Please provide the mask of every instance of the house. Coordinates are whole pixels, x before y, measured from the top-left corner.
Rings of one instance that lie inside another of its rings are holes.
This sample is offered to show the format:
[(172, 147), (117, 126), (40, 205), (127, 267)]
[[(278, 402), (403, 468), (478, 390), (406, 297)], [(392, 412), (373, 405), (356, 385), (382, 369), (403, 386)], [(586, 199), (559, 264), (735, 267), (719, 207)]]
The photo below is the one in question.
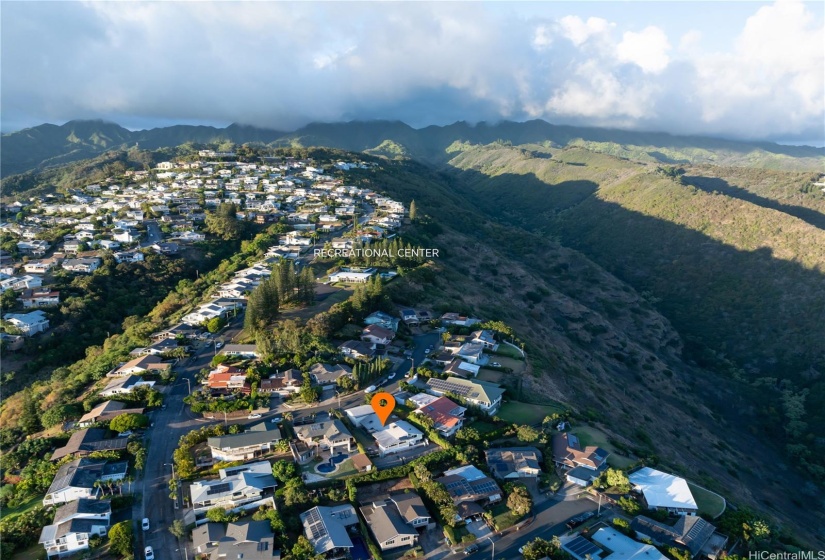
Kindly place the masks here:
[(411, 491), (392, 495), (389, 497), (407, 524), (415, 528), (425, 527), (431, 522), (431, 517), (419, 495), (414, 492)]
[(480, 319), (471, 318), (466, 316), (463, 316), (457, 313), (446, 313), (440, 317), (442, 324), (466, 327), (469, 327), (481, 322)]
[(395, 336), (394, 331), (385, 328), (378, 325), (370, 325), (362, 330), (361, 336), (361, 340), (374, 344), (389, 345)]
[(641, 493), (645, 506), (649, 509), (663, 510), (671, 514), (684, 515), (697, 515), (698, 507), (695, 500), (685, 479), (647, 467), (643, 467), (629, 475), (628, 479), (634, 490)]
[(303, 526), (305, 536), (313, 546), (316, 554), (323, 555), (329, 559), (341, 558), (349, 556), (349, 551), (353, 548), (353, 544), (348, 533), (348, 528), (360, 522), (354, 507), (350, 503), (331, 507), (317, 506), (301, 514), (300, 519)]
[(400, 310), (401, 318), (406, 325), (418, 325), (420, 322), (417, 314), (414, 309), (409, 309), (405, 308)]
[(334, 385), (341, 376), (352, 376), (352, 368), (344, 364), (340, 364), (332, 365), (320, 363), (315, 363), (310, 369), (309, 373), (313, 382), (318, 385)]
[(171, 255), (179, 253), (179, 246), (177, 243), (169, 242), (160, 242), (153, 244), (150, 248), (156, 253), (166, 255)]
[(274, 500), (270, 497), (265, 499), (263, 494), (276, 488), (277, 483), (272, 474), (271, 464), (267, 461), (263, 461), (234, 467), (219, 469), (219, 479), (194, 481), (190, 487), (191, 503), (196, 514), (203, 513), (212, 508), (219, 507), (228, 510), (256, 508), (263, 503), (270, 503), (274, 506)]
[(181, 323), (173, 326), (168, 329), (151, 334), (150, 337), (152, 341), (157, 342), (163, 340), (172, 340), (181, 337), (189, 337), (194, 335), (197, 331), (192, 326)]
[(233, 391), (239, 391), (247, 396), (252, 393), (252, 387), (246, 379), (246, 372), (234, 366), (229, 366), (221, 364), (210, 372), (204, 383), (214, 393), (227, 393)]
[(582, 449), (579, 439), (574, 434), (568, 433), (555, 434), (552, 439), (553, 461), (559, 467), (567, 471), (566, 475), (567, 480), (581, 486), (587, 486), (601, 474), (607, 467), (607, 458), (609, 453), (600, 447), (588, 446)]
[(119, 401), (105, 401), (97, 406), (80, 418), (78, 422), (78, 427), (87, 427), (97, 423), (109, 422), (116, 417), (122, 414), (143, 414), (145, 408), (133, 408), (127, 409), (125, 404)]
[(63, 269), (73, 272), (86, 273), (92, 273), (100, 267), (101, 259), (97, 258), (79, 258), (75, 259), (65, 259), (61, 265)]
[(361, 427), (364, 422), (375, 417), (376, 417), (375, 410), (371, 405), (362, 405), (354, 407), (345, 410), (345, 413), (355, 427)]
[(166, 372), (171, 370), (172, 364), (164, 362), (159, 356), (153, 355), (145, 355), (129, 361), (121, 365), (117, 368), (107, 374), (110, 377), (116, 377), (146, 373), (159, 373)]
[(360, 453), (350, 457), (354, 468), (360, 473), (369, 472), (372, 470), (373, 466), (372, 462), (366, 454)]
[(264, 394), (277, 394), (283, 396), (287, 396), (291, 393), (295, 393), (300, 391), (303, 381), (303, 375), (298, 369), (291, 369), (266, 379), (261, 380), (258, 392)]
[(493, 332), (489, 330), (479, 330), (471, 333), (471, 341), (474, 343), (482, 344), (485, 349), (492, 350), (496, 350), (497, 344)]
[(232, 356), (250, 359), (260, 357), (260, 355), (255, 344), (227, 344), (220, 353), (227, 356)]
[(361, 341), (347, 341), (339, 346), (338, 348), (341, 353), (347, 356), (357, 359), (371, 359), (375, 354), (375, 350), (366, 343)]
[(15, 351), (20, 349), (24, 346), (25, 342), (24, 337), (16, 335), (10, 335), (6, 333), (0, 333), (0, 341), (2, 341), (2, 349), (5, 351)]
[(42, 260), (36, 260), (30, 261), (24, 264), (23, 267), (24, 272), (31, 274), (44, 274), (58, 263), (55, 259), (44, 259)]
[(129, 375), (128, 376), (118, 377), (111, 380), (107, 385), (99, 394), (102, 396), (107, 397), (119, 394), (127, 394), (132, 392), (136, 388), (142, 386), (152, 387), (156, 383), (153, 381), (144, 381), (141, 376)]
[(464, 344), (457, 350), (456, 355), (457, 356), (471, 363), (471, 364), (484, 365), (488, 362), (488, 358), (484, 353), (484, 343), (469, 342)]
[(480, 516), (483, 512), (482, 505), (488, 505), (502, 500), (502, 492), (497, 483), (473, 465), (469, 465), (445, 471), (443, 476), (435, 480), (443, 484), (458, 509), (458, 515), (463, 519)]
[(460, 358), (453, 358), (445, 368), (444, 373), (465, 378), (472, 378), (477, 376), (481, 366), (463, 360)]
[(139, 240), (140, 236), (139, 232), (128, 227), (122, 229), (118, 228), (112, 230), (112, 236), (113, 240), (122, 243), (128, 244), (133, 243)]
[(469, 403), (477, 406), (487, 414), (494, 415), (501, 404), (504, 391), (499, 385), (482, 381), (472, 381), (457, 377), (450, 377), (445, 380), (437, 378), (430, 378), (427, 382), (427, 392), (440, 396), (449, 392), (457, 395)]
[(207, 523), (195, 529), (192, 534), (193, 544), (199, 555), (207, 555), (209, 560), (280, 560), (280, 551), (275, 546), (274, 534), (268, 520), (255, 521), (231, 522), (225, 527), (220, 523)]
[(602, 560), (667, 560), (667, 558), (651, 545), (638, 542), (610, 527), (601, 527), (592, 536), (593, 541), (609, 551), (609, 555), (605, 556)]
[(87, 456), (91, 453), (98, 451), (120, 451), (126, 449), (128, 441), (127, 438), (117, 438), (107, 439), (106, 435), (109, 430), (96, 428), (78, 430), (72, 434), (65, 446), (57, 449), (51, 456), (51, 461), (56, 461), (70, 455), (75, 455), (79, 457)]
[(406, 523), (393, 502), (387, 498), (375, 500), (371, 503), (360, 508), (362, 514), (379, 547), (383, 551), (414, 545), (418, 540), (418, 532)]
[(137, 348), (131, 351), (129, 355), (140, 356), (151, 355), (156, 356), (160, 356), (165, 353), (176, 349), (179, 347), (176, 338), (166, 339), (155, 341), (150, 346), (143, 348)]
[(56, 556), (63, 557), (89, 548), (89, 539), (92, 535), (101, 537), (106, 535), (110, 524), (111, 512), (111, 502), (106, 500), (98, 500), (82, 498), (65, 504), (57, 508), (52, 524), (43, 527), (38, 542), (43, 545), (49, 558)]
[(341, 282), (346, 283), (367, 283), (374, 274), (374, 271), (370, 272), (360, 272), (340, 271), (329, 275), (328, 284)]
[(69, 502), (83, 498), (96, 498), (101, 490), (94, 485), (96, 481), (110, 481), (122, 480), (128, 472), (128, 461), (108, 462), (104, 460), (84, 458), (80, 458), (60, 466), (52, 482), (43, 499), (43, 506), (54, 505)]
[(516, 447), (512, 448), (498, 448), (485, 451), (486, 461), (494, 477), (502, 479), (536, 478), (541, 474), (542, 453), (536, 447)]
[(42, 286), (43, 281), (41, 277), (29, 275), (25, 275), (21, 276), (13, 276), (0, 281), (0, 291), (5, 291), (9, 289), (16, 291), (21, 291), (27, 289), (38, 288)]
[(340, 420), (334, 419), (301, 426), (294, 426), (295, 435), (299, 441), (290, 445), (294, 457), (297, 462), (303, 464), (314, 458), (322, 451), (327, 451), (332, 455), (345, 452), (350, 453), (355, 447), (355, 439)]
[(399, 319), (380, 311), (376, 311), (365, 318), (364, 322), (366, 326), (373, 325), (377, 325), (397, 333), (399, 323)]
[[(391, 454), (401, 452), (427, 443), (422, 432), (420, 430), (404, 420), (397, 421), (388, 423), (384, 426), (380, 426), (380, 422), (371, 423), (368, 421), (363, 424), (369, 430), (370, 426), (377, 427), (371, 434), (375, 440), (379, 450), (381, 457)], [(376, 415), (375, 420), (379, 420)]]
[(24, 290), (18, 299), (22, 302), (24, 308), (35, 308), (59, 305), (60, 299), (60, 292), (46, 289), (31, 289), (27, 290)]
[(208, 438), (207, 444), (215, 461), (247, 461), (264, 455), (272, 451), (277, 444), (282, 438), (280, 430), (275, 424), (264, 421), (250, 427), (242, 433)]
[(726, 536), (716, 533), (716, 527), (698, 516), (681, 515), (673, 526), (639, 515), (631, 521), (630, 528), (640, 540), (648, 539), (652, 544), (669, 548), (673, 547), (687, 550), (693, 558), (701, 555), (714, 560), (720, 556), (728, 540)]
[[(433, 426), (443, 437), (450, 437), (456, 433), (463, 425), (464, 415), (467, 409), (455, 403), (446, 397), (435, 397), (423, 393), (414, 397), (427, 397), (429, 401), (425, 404), (420, 405), (415, 413), (430, 418), (433, 422)], [(412, 397), (408, 400), (415, 402), (422, 400)]]
[(7, 313), (2, 318), (18, 329), (23, 336), (31, 336), (47, 330), (50, 327), (49, 320), (43, 311), (39, 310), (23, 314)]

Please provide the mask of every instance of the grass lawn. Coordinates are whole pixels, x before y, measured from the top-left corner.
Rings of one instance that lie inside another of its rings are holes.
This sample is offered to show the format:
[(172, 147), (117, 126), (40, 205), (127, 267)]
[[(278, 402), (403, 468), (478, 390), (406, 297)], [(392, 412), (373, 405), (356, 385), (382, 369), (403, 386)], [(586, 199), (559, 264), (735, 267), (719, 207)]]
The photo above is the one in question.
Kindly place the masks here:
[(610, 453), (608, 460), (609, 465), (615, 468), (624, 468), (634, 463), (633, 460), (619, 453), (614, 446), (609, 443), (607, 435), (597, 429), (587, 426), (582, 426), (574, 429), (570, 432), (579, 438), (582, 447), (591, 446), (591, 445), (601, 447)]
[(522, 359), (520, 352), (516, 349), (504, 343), (499, 343), (497, 350), (493, 353), (496, 355), (500, 355), (509, 357), (518, 360)]
[[(43, 496), (35, 496), (14, 508), (8, 507), (2, 508), (2, 513), (0, 513), (0, 518), (4, 519), (9, 518), (9, 519), (31, 510), (42, 503)], [(44, 550), (41, 545), (40, 548)]]
[(719, 495), (694, 485), (688, 481), (689, 488), (697, 504), (700, 513), (704, 513), (715, 519), (724, 512), (725, 506), (725, 500)]
[(499, 504), (490, 509), (493, 516), (493, 522), (496, 530), (500, 531), (508, 528), (514, 525), (519, 519), (519, 517), (513, 514), (505, 504)]
[(24, 549), (15, 551), (11, 556), (11, 560), (41, 560), (46, 558), (46, 552), (42, 544), (34, 543), (34, 544)]
[(548, 415), (555, 413), (563, 413), (566, 409), (559, 405), (543, 405), (531, 404), (514, 401), (509, 401), (501, 406), (497, 416), (510, 423), (517, 424), (526, 424), (530, 425), (540, 423)]
[(482, 368), (479, 372), (478, 379), (494, 383), (500, 383), (504, 374), (500, 372), (488, 369)]
[(495, 431), (497, 428), (497, 426), (491, 423), (486, 422), (479, 420), (475, 421), (468, 425), (475, 429), (482, 435)]

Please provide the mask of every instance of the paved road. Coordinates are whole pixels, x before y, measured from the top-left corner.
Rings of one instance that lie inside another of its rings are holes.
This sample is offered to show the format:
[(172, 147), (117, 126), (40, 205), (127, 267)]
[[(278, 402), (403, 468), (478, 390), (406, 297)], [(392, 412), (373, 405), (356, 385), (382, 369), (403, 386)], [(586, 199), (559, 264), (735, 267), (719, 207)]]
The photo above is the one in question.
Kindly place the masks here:
[(146, 240), (138, 245), (141, 247), (147, 247), (156, 243), (163, 241), (164, 237), (159, 225), (155, 220), (145, 221), (147, 231)]

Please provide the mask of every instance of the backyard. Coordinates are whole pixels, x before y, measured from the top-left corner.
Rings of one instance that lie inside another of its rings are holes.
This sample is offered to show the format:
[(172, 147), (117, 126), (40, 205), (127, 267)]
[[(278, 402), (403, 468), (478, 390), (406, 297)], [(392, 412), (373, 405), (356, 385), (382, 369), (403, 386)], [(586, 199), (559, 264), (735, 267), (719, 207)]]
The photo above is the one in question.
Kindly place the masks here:
[(715, 519), (724, 512), (726, 504), (725, 500), (717, 494), (688, 482), (689, 488), (697, 504), (700, 514), (705, 514)]
[(496, 416), (509, 423), (520, 425), (526, 424), (531, 425), (541, 423), (546, 416), (556, 413), (561, 414), (567, 411), (563, 406), (559, 405), (546, 404), (542, 405), (525, 403), (516, 401), (510, 401), (503, 404)]

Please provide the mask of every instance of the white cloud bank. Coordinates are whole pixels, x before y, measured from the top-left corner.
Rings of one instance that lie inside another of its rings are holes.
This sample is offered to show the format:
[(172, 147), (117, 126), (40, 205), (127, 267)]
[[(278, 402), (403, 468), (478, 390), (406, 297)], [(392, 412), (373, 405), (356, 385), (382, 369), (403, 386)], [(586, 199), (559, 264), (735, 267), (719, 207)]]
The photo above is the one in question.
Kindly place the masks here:
[(748, 138), (825, 138), (825, 57), (822, 13), (801, 2), (785, 1), (760, 7), (746, 20), (729, 24), (733, 47), (721, 53), (709, 46), (710, 30), (693, 29), (668, 37), (668, 26), (640, 14), (633, 28), (602, 17), (515, 15), (485, 3), (384, 3), (174, 2), (4, 3), (1, 44), (3, 130), (50, 121), (100, 117), (123, 123), (236, 122), (289, 130), (312, 121), (386, 118), (403, 120), (415, 126), (456, 121), (543, 118), (552, 122), (665, 130), (676, 133), (699, 133)]

